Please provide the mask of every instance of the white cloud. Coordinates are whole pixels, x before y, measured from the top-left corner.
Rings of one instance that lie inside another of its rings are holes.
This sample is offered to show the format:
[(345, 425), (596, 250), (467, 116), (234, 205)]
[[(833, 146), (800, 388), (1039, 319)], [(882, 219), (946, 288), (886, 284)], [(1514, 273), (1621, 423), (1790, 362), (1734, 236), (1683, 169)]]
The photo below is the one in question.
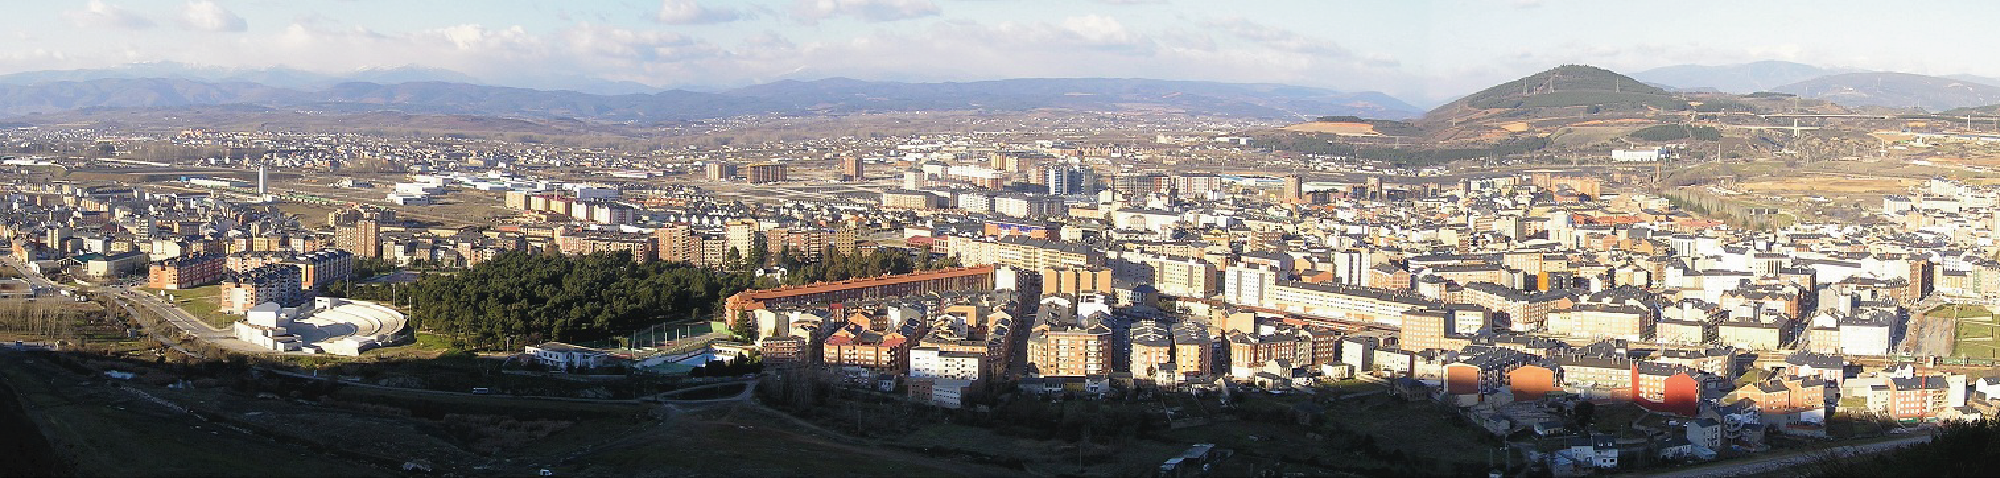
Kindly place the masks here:
[(890, 21), (940, 15), (941, 9), (929, 0), (799, 0), (794, 4), (793, 11), (795, 17), (804, 22), (811, 23), (833, 17), (850, 16), (869, 21)]
[(1309, 56), (1318, 61), (1339, 62), (1378, 67), (1391, 67), (1400, 65), (1398, 61), (1385, 55), (1363, 55), (1357, 54), (1329, 40), (1307, 36), (1285, 28), (1263, 24), (1238, 17), (1231, 17), (1206, 22), (1210, 27), (1262, 47), (1279, 51)]
[(712, 8), (703, 6), (695, 0), (663, 0), (662, 6), (656, 17), (662, 23), (681, 25), (708, 24), (730, 22), (743, 18), (743, 14), (739, 10), (728, 8)]
[(90, 0), (84, 9), (64, 12), (62, 16), (72, 24), (83, 27), (133, 30), (151, 28), (155, 23), (145, 16), (133, 13), (117, 6), (106, 3), (101, 0)]
[(244, 18), (228, 10), (211, 0), (195, 0), (185, 3), (181, 11), (180, 23), (186, 28), (203, 31), (216, 32), (242, 32), (247, 30), (247, 23)]
[(1065, 30), (1088, 43), (1095, 45), (1133, 45), (1141, 43), (1140, 37), (1129, 30), (1115, 18), (1095, 15), (1069, 17), (1064, 19), (1061, 24)]

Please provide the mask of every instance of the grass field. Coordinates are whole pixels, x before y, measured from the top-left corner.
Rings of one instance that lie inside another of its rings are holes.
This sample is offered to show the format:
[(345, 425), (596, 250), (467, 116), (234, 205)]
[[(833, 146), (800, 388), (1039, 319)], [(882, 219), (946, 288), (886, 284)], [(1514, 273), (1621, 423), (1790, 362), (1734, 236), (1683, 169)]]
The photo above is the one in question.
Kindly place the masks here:
[(241, 316), (225, 313), (218, 310), (220, 306), (217, 300), (220, 292), (220, 285), (209, 285), (190, 289), (170, 290), (166, 291), (172, 299), (170, 302), (210, 325), (219, 328), (226, 328), (236, 321), (241, 320)]
[(799, 427), (787, 417), (750, 405), (733, 405), (675, 415), (659, 426), (630, 435), (627, 439), (574, 456), (558, 471), (588, 476), (917, 476), (931, 477), (1020, 475), (1010, 470), (959, 463), (924, 454), (904, 452), (888, 447), (870, 446), (847, 437), (821, 435)]
[(1970, 358), (2000, 358), (2000, 347), (1995, 344), (1996, 333), (2000, 333), (2000, 325), (1990, 310), (1979, 306), (1961, 305), (1943, 305), (1926, 313), (1926, 317), (1955, 317), (1952, 355)]
[(414, 337), (414, 342), (404, 345), (371, 349), (362, 353), (362, 357), (385, 359), (433, 359), (446, 352), (453, 350), (444, 337), (428, 332), (415, 332)]
[(0, 376), (20, 393), (24, 404), (61, 456), (72, 464), (76, 476), (206, 476), (210, 477), (347, 476), (396, 476), (390, 471), (348, 463), (296, 447), (282, 445), (266, 438), (242, 433), (146, 402), (136, 394), (106, 385), (90, 384), (44, 363), (0, 359)]

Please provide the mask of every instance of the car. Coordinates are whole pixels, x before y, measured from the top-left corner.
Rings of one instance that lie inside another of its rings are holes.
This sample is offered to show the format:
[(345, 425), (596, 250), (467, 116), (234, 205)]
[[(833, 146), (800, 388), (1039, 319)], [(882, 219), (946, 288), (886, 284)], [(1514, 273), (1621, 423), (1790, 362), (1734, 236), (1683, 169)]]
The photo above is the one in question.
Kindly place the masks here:
[(477, 395), (486, 395), (491, 393), (491, 389), (484, 387), (477, 387), (471, 389), (471, 393)]

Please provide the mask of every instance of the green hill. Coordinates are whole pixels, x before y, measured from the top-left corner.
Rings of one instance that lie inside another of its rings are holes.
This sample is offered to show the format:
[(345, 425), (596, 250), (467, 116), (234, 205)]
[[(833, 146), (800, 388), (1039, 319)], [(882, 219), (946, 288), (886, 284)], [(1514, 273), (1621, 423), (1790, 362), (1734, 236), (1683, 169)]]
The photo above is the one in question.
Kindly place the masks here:
[(1418, 123), (1432, 139), (1489, 141), (1517, 135), (1506, 131), (1499, 125), (1557, 119), (1596, 119), (1649, 116), (1662, 112), (1678, 112), (1692, 109), (1691, 103), (1675, 94), (1612, 71), (1585, 65), (1566, 65), (1490, 87), (1429, 111)]
[(1666, 91), (1611, 71), (1586, 65), (1565, 65), (1533, 75), (1491, 87), (1461, 99), (1465, 105), (1475, 108), (1553, 107), (1625, 104), (1644, 104), (1667, 109), (1685, 107), (1685, 102), (1671, 96)]

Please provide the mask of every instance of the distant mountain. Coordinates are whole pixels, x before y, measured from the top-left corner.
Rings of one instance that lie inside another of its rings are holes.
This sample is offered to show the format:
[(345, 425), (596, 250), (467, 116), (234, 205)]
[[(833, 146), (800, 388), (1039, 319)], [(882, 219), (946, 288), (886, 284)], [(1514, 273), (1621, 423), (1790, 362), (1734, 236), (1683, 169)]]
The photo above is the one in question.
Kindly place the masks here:
[(1692, 90), (1706, 88), (1735, 93), (1750, 93), (1760, 91), (1768, 91), (1779, 86), (1830, 75), (1861, 72), (1861, 70), (1838, 68), (1827, 68), (1800, 63), (1781, 61), (1759, 61), (1755, 62), (1727, 65), (1679, 65), (1656, 68), (1636, 73), (1632, 77), (1646, 82), (1667, 85), (1677, 90)]
[[(45, 75), (14, 83), (0, 80), (0, 115), (43, 113), (89, 108), (136, 108), (232, 104), (342, 112), (396, 111), (417, 114), (524, 116), (642, 122), (698, 119), (773, 112), (824, 113), (937, 110), (1025, 111), (1048, 108), (1093, 111), (1177, 111), (1196, 114), (1278, 118), (1348, 115), (1388, 118), (1410, 118), (1417, 109), (1392, 97), (1375, 92), (1348, 93), (1324, 89), (1272, 84), (1246, 84), (1128, 79), (1022, 79), (959, 83), (897, 83), (838, 79), (778, 82), (713, 93), (673, 91), (608, 95), (431, 81), (390, 83), (343, 82), (316, 89), (281, 87), (250, 82), (209, 82), (169, 78), (114, 78), (64, 82), (57, 76)], [(384, 79), (450, 74), (433, 70), (411, 69), (371, 72)]]
[(1942, 75), (1940, 77), (1983, 84), (2000, 86), (2000, 78), (1991, 77), (1967, 74), (1955, 74), (1951, 75)]
[(299, 101), (301, 92), (251, 83), (210, 83), (176, 79), (130, 79), (114, 78), (79, 82), (64, 81), (27, 86), (0, 86), (0, 114), (10, 115), (41, 112), (51, 112), (96, 107), (151, 107), (205, 105), (229, 103), (285, 103)]
[(325, 74), (281, 67), (248, 69), (206, 66), (175, 62), (147, 62), (127, 64), (109, 68), (95, 69), (34, 71), (0, 75), (0, 85), (34, 85), (57, 82), (77, 82), (104, 79), (133, 79), (152, 78), (189, 80), (205, 82), (247, 82), (282, 88), (305, 89), (319, 89), (339, 83), (356, 81), (386, 83), (429, 81), (482, 84), (480, 79), (455, 71), (415, 66), (361, 69), (347, 74)]
[(1325, 89), (1277, 84), (1254, 84), (1138, 79), (1082, 78), (1011, 79), (990, 81), (931, 83), (874, 82), (840, 78), (811, 81), (788, 80), (723, 91), (724, 95), (749, 97), (834, 110), (950, 110), (983, 109), (1013, 111), (1047, 108), (1114, 110), (1137, 108), (1183, 110), (1196, 113), (1277, 118), (1305, 118), (1324, 115), (1349, 115), (1394, 119), (1414, 116), (1420, 109), (1379, 92), (1348, 93)]
[(1873, 73), (1853, 73), (1827, 76), (1776, 87), (1773, 91), (1795, 94), (1805, 97), (1823, 99), (1847, 106), (1874, 106), (1898, 108), (1920, 108), (1930, 111), (1942, 111), (1956, 108), (1982, 106), (2000, 103), (2000, 86), (1958, 79), (1901, 73), (1877, 72)]

